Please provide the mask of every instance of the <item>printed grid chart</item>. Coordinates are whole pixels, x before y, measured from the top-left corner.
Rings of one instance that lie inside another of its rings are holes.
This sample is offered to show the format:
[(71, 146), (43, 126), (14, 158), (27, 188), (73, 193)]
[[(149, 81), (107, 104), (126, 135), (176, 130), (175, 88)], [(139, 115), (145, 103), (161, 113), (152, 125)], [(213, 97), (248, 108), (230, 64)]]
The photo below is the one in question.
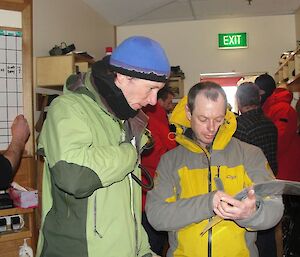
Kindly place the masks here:
[(23, 114), (23, 98), (22, 75), (22, 32), (14, 31), (0, 30), (0, 150), (5, 150), (9, 144), (11, 137), (11, 133), (10, 128), (15, 117), (20, 114)]

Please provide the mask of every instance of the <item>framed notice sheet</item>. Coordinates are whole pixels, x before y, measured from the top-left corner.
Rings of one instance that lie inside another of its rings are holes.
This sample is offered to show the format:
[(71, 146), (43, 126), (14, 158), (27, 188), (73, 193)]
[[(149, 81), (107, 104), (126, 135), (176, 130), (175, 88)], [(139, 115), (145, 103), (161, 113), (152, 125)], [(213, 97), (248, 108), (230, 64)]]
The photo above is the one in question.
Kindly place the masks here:
[(22, 32), (16, 31), (0, 30), (0, 150), (5, 150), (7, 147), (11, 139), (11, 133), (10, 128), (13, 121), (16, 116), (24, 112), (23, 98), (22, 69)]

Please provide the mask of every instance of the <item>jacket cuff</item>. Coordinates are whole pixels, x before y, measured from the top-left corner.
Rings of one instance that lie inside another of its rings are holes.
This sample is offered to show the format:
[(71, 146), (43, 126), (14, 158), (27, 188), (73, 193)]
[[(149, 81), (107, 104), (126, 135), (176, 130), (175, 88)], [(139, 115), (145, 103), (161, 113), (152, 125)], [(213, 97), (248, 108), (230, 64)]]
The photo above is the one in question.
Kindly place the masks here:
[(263, 205), (262, 201), (258, 200), (256, 202), (256, 211), (248, 218), (240, 220), (235, 221), (237, 224), (241, 226), (246, 228), (249, 231), (255, 231), (255, 230), (251, 228), (251, 224), (252, 225), (256, 223), (255, 221), (259, 216), (261, 213), (263, 208), (262, 205)]

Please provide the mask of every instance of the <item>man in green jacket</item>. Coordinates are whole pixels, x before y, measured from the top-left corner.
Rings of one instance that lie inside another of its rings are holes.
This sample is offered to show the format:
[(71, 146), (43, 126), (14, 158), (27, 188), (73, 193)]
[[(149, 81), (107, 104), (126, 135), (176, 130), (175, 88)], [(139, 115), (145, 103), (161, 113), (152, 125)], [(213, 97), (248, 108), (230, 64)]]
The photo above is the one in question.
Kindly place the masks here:
[(38, 152), (44, 156), (43, 192), (42, 199), (42, 221), (37, 252), (37, 256), (46, 257), (149, 257), (153, 256), (149, 246), (147, 236), (141, 225), (141, 187), (138, 183), (141, 175), (139, 164), (141, 151), (147, 140), (145, 133), (147, 117), (140, 109), (148, 104), (155, 105), (157, 101), (157, 93), (164, 85), (170, 73), (170, 66), (165, 53), (159, 43), (147, 37), (134, 36), (125, 40), (115, 49), (111, 55), (93, 64), (91, 71), (84, 74), (71, 75), (66, 81), (63, 95), (58, 97), (52, 102), (39, 138)]

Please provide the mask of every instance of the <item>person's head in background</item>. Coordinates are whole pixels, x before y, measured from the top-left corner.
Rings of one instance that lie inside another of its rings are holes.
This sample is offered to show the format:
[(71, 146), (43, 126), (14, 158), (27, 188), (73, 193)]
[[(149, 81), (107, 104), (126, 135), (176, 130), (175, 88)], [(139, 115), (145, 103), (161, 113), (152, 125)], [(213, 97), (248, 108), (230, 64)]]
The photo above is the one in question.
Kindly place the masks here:
[(254, 83), (250, 82), (245, 82), (243, 83), (237, 87), (236, 95), (236, 99), (239, 111), (242, 113), (244, 113), (251, 110), (256, 109), (260, 107), (260, 98), (261, 100), (260, 94), (260, 90), (258, 86)]
[(159, 104), (164, 108), (167, 113), (170, 113), (173, 109), (173, 100), (175, 95), (171, 88), (171, 87), (167, 86), (169, 85), (167, 83), (163, 88), (159, 90), (157, 96), (157, 100), (158, 104)]
[(227, 106), (227, 98), (225, 92), (220, 85), (213, 82), (202, 82), (198, 83), (192, 87), (189, 91), (188, 96), (188, 102), (186, 108), (186, 114), (188, 119), (191, 123), (191, 127), (193, 131), (197, 141), (201, 146), (206, 147), (212, 143), (215, 136), (220, 126), (223, 124), (226, 112)]
[(113, 50), (112, 55), (106, 57), (101, 61), (95, 63), (92, 67), (92, 74), (94, 81), (99, 93), (104, 97), (108, 104), (119, 119), (127, 119), (136, 115), (139, 109), (149, 104), (154, 106), (157, 102), (157, 93), (165, 84), (170, 74), (170, 65), (167, 57), (163, 49), (159, 43), (147, 37), (139, 36), (133, 36), (126, 39)]
[(262, 93), (261, 96), (261, 105), (263, 105), (266, 100), (273, 92), (276, 88), (276, 83), (272, 76), (266, 73), (259, 76), (255, 79), (255, 84), (258, 86)]

